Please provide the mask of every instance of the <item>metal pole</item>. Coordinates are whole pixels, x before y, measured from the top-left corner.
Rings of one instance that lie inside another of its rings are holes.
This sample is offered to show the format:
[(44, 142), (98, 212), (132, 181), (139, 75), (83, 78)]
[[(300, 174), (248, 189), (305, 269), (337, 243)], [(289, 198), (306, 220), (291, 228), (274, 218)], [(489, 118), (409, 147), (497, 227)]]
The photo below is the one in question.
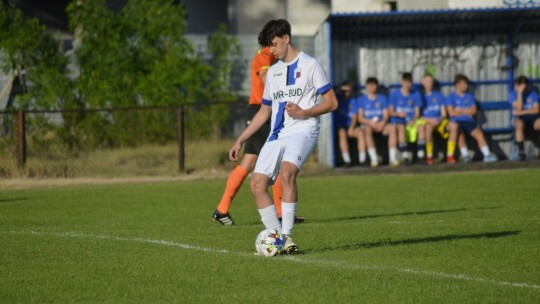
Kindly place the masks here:
[(185, 171), (185, 153), (184, 122), (184, 105), (180, 105), (178, 109), (177, 118), (178, 116), (178, 123), (177, 127), (178, 131), (178, 171), (181, 173)]
[(25, 119), (25, 111), (18, 111), (16, 119), (17, 138), (16, 149), (18, 167), (23, 170), (26, 160), (26, 133), (25, 126), (26, 128)]

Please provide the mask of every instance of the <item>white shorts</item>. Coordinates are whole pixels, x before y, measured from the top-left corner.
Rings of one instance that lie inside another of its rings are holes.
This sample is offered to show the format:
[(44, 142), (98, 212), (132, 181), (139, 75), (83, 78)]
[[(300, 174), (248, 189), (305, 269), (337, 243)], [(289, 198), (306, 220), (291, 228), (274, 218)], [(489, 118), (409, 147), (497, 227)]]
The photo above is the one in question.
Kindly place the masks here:
[(286, 161), (292, 163), (300, 170), (307, 159), (313, 150), (317, 142), (318, 136), (318, 132), (313, 133), (303, 132), (298, 132), (300, 133), (290, 134), (284, 138), (279, 138), (275, 140), (266, 142), (262, 148), (257, 160), (254, 171), (256, 173), (264, 174), (274, 181), (279, 173), (281, 166), (281, 162)]

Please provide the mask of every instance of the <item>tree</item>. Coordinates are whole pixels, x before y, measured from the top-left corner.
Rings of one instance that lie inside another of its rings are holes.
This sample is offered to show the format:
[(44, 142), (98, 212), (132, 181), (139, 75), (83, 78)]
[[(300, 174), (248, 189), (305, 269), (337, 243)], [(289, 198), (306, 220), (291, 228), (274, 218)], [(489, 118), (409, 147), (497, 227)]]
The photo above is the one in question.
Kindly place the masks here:
[(4, 60), (0, 65), (4, 72), (14, 71), (14, 75), (18, 76), (24, 90), (22, 95), (16, 104), (11, 105), (12, 108), (27, 109), (37, 108), (42, 109), (54, 108), (59, 103), (65, 102), (73, 98), (69, 80), (66, 76), (66, 68), (67, 60), (58, 50), (58, 44), (36, 18), (27, 19), (23, 17), (21, 11), (8, 2), (9, 1), (0, 2), (0, 50), (3, 54)]
[[(225, 28), (221, 28), (210, 42), (214, 58), (212, 62), (206, 62), (196, 54), (184, 36), (186, 25), (186, 15), (183, 7), (167, 0), (150, 0), (128, 1), (125, 7), (118, 13), (112, 12), (107, 6), (105, 0), (84, 1), (78, 0), (71, 3), (67, 10), (71, 28), (76, 37), (76, 60), (80, 70), (80, 75), (75, 81), (76, 92), (84, 107), (110, 107), (143, 105), (154, 106), (174, 106), (182, 104), (203, 103), (210, 101), (229, 101), (235, 99), (227, 83), (227, 73), (232, 73), (228, 63), (230, 51), (239, 49), (236, 41), (225, 35)], [(198, 123), (187, 127), (199, 135), (215, 134), (227, 113), (222, 109), (217, 117), (205, 107), (198, 111), (188, 108), (189, 121)], [(156, 121), (155, 117), (142, 118), (140, 125), (145, 127), (139, 134), (148, 134), (148, 138), (156, 138), (160, 141), (169, 140), (175, 136), (173, 124), (177, 116), (172, 115), (168, 118)], [(108, 134), (120, 132), (129, 125), (134, 125), (134, 117), (124, 120), (119, 117), (108, 119), (102, 116), (90, 125), (107, 125), (109, 129)], [(219, 48), (218, 43), (228, 46)], [(220, 42), (212, 42), (217, 38)], [(114, 140), (121, 141), (121, 137)]]

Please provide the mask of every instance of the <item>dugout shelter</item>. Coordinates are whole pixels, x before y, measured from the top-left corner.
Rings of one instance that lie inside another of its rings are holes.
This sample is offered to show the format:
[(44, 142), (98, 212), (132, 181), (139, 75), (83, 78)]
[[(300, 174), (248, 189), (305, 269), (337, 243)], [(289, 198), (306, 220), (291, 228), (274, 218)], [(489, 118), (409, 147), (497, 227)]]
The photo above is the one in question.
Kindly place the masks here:
[[(453, 89), (453, 76), (458, 73), (465, 73), (472, 82), (472, 91), (476, 98), (479, 109), (478, 120), (486, 135), (491, 149), (501, 158), (508, 158), (514, 151), (512, 118), (508, 96), (513, 89), (514, 78), (520, 75), (527, 76), (537, 88), (540, 83), (540, 6), (451, 10), (402, 11), (363, 13), (331, 14), (321, 26), (315, 37), (315, 53), (335, 86), (345, 80), (352, 80), (362, 85), (367, 77), (374, 76), (387, 88), (399, 88), (401, 72), (412, 72), (415, 84), (419, 84), (424, 72), (430, 72), (438, 81), (442, 92), (446, 95)], [(331, 114), (321, 117), (321, 134), (318, 147), (319, 161), (332, 167), (336, 166), (336, 148)], [(528, 140), (526, 149), (538, 155), (538, 143)]]

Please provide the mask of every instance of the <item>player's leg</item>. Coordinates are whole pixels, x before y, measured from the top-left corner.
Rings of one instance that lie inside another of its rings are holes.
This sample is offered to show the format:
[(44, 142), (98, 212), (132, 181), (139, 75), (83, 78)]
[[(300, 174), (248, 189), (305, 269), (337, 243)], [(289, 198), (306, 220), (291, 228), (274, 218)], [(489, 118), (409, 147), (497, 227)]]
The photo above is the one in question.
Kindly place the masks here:
[(349, 152), (348, 137), (346, 129), (342, 128), (339, 128), (338, 133), (339, 146), (344, 163), (344, 167), (350, 167), (351, 163), (350, 153)]
[(268, 188), (270, 181), (270, 177), (262, 173), (254, 172), (250, 184), (252, 193), (259, 213), (261, 217), (261, 220), (267, 229), (276, 229), (281, 232), (281, 224), (279, 220), (275, 206), (273, 203), (273, 201), (268, 192)]
[(525, 125), (523, 121), (520, 117), (515, 117), (514, 121), (515, 135), (514, 133), (515, 141), (516, 145), (518, 149), (518, 153), (517, 157), (514, 157), (518, 160), (523, 161), (527, 158), (526, 157), (524, 145), (524, 133)]
[(491, 152), (488, 146), (484, 135), (481, 129), (477, 127), (470, 132), (471, 136), (476, 140), (479, 147), (483, 155), (483, 161), (486, 162), (493, 162), (497, 161), (497, 157), (493, 154)]
[(398, 144), (400, 153), (402, 158), (405, 162), (410, 163), (410, 156), (407, 147), (405, 128), (405, 124), (397, 123), (399, 124), (395, 124), (395, 126), (397, 133)]
[(456, 146), (456, 143), (459, 131), (459, 127), (458, 123), (452, 121), (447, 124), (446, 129), (449, 133), (449, 136), (447, 146), (447, 163), (451, 164), (455, 164), (456, 162), (454, 155)]
[(284, 149), (280, 171), (283, 188), (283, 197), (282, 208), (283, 212), (282, 223), (282, 231), (285, 240), (284, 251), (287, 253), (293, 253), (298, 251), (298, 245), (292, 241), (291, 237), (295, 221), (298, 200), (297, 177), (300, 170), (316, 145), (318, 134), (311, 134), (307, 133), (296, 136), (292, 136), (283, 140), (283, 145)]
[(267, 229), (276, 229), (281, 232), (281, 224), (279, 220), (276, 208), (268, 192), (268, 187), (271, 180), (275, 180), (279, 172), (279, 168), (281, 160), (283, 148), (282, 141), (275, 140), (266, 143), (262, 148), (259, 155), (250, 184), (251, 190), (262, 221)]
[(378, 159), (374, 141), (373, 134), (373, 130), (370, 125), (365, 125), (363, 130), (364, 132), (366, 145), (370, 159), (371, 167), (377, 167), (378, 165)]
[(357, 139), (357, 145), (359, 160), (360, 165), (364, 164), (366, 160), (366, 138), (364, 130), (360, 127), (356, 127), (358, 128), (355, 128), (355, 136)]
[(458, 137), (457, 144), (460, 150), (461, 157), (462, 157), (464, 162), (467, 163), (471, 162), (472, 161), (472, 157), (470, 157), (466, 141), (465, 131), (461, 131), (458, 133)]
[(230, 173), (221, 199), (212, 217), (214, 221), (224, 225), (230, 225), (234, 224), (233, 218), (229, 215), (229, 211), (231, 203), (249, 172), (253, 170), (257, 159), (257, 154), (244, 154), (240, 164)]
[(435, 119), (426, 119), (427, 122), (425, 126), (425, 132), (424, 130), (425, 135), (426, 147), (426, 156), (427, 154), (426, 161), (429, 166), (433, 163), (433, 148), (434, 146), (433, 133), (436, 127), (439, 125), (439, 121)]
[(423, 161), (424, 157), (425, 157), (426, 139), (426, 127), (425, 129), (426, 124), (422, 124), (417, 126), (418, 137), (417, 142), (417, 157), (419, 161)]
[(397, 138), (396, 129), (394, 124), (387, 124), (383, 130), (383, 135), (388, 136), (389, 158), (389, 165), (395, 167), (395, 166), (399, 166), (399, 163), (397, 159)]

